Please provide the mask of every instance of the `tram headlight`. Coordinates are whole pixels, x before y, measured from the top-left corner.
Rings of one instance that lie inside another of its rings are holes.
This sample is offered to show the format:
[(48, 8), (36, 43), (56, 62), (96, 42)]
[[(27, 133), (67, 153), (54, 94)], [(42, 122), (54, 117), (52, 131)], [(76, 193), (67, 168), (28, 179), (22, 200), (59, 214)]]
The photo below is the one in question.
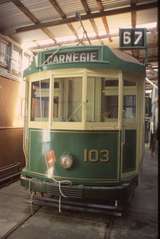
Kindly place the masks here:
[(72, 167), (73, 163), (73, 159), (72, 155), (68, 154), (63, 154), (60, 159), (60, 162), (61, 166), (65, 169), (70, 169)]

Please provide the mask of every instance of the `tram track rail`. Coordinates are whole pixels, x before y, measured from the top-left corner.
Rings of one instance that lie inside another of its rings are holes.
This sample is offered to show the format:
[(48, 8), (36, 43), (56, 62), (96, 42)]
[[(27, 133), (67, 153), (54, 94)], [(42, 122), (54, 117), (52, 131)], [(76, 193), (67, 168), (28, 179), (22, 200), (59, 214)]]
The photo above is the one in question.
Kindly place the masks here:
[[(101, 215), (105, 224), (105, 230), (104, 239), (110, 239), (110, 233), (111, 233), (115, 218), (122, 216), (121, 211), (115, 211), (115, 207), (111, 208), (108, 206), (92, 204), (92, 205), (89, 204), (85, 205), (87, 204), (82, 205), (81, 203), (75, 203), (70, 201), (68, 204), (63, 202), (62, 207), (62, 213), (59, 213), (60, 217), (67, 217), (73, 213), (74, 217), (77, 217), (75, 213), (76, 212), (82, 213), (83, 216), (84, 215), (90, 215), (89, 217), (89, 221), (87, 220), (89, 223), (91, 220), (91, 215), (94, 215), (93, 220), (94, 223), (95, 221), (95, 215)], [(39, 209), (43, 209), (51, 207), (58, 208), (57, 200), (48, 200), (44, 199), (44, 197), (35, 196), (35, 199), (31, 194), (31, 198), (26, 200), (26, 203), (29, 204), (30, 208), (30, 213), (22, 218), (21, 220), (3, 235), (0, 238), (1, 239), (9, 239), (17, 231), (27, 222), (33, 217), (41, 210)], [(58, 211), (58, 209), (56, 214), (57, 216)], [(84, 211), (85, 214), (83, 214)], [(86, 220), (86, 218), (83, 219)]]
[[(116, 210), (116, 207), (112, 206), (105, 205), (91, 204), (83, 204), (79, 202), (69, 201), (63, 201), (62, 206), (62, 212), (58, 214), (60, 215), (62, 217), (66, 217), (66, 211), (68, 216), (73, 214), (78, 215), (74, 213), (76, 212), (83, 213), (93, 215), (100, 215), (103, 217), (107, 216), (107, 220), (106, 222), (106, 217), (104, 220), (105, 225), (105, 230), (104, 239), (109, 239), (115, 217), (119, 217), (123, 214), (120, 210)], [(40, 209), (44, 209), (50, 207), (52, 207), (57, 208), (57, 213), (58, 213), (58, 203), (57, 199), (49, 198), (44, 196), (40, 196), (40, 194), (31, 194), (31, 198), (24, 201), (29, 205), (30, 209), (30, 213), (24, 217), (12, 227), (6, 233), (0, 237), (0, 239), (8, 239), (13, 234), (17, 231), (28, 221), (38, 213)]]
[[(38, 213), (41, 208), (45, 208), (46, 204), (37, 205), (37, 203), (38, 199), (36, 202), (31, 200), (26, 201), (30, 204), (31, 208), (31, 213), (24, 217), (14, 226), (3, 235), (0, 238), (1, 239), (7, 239), (19, 229), (28, 221), (34, 216)], [(104, 239), (109, 239), (110, 237), (110, 233), (112, 229), (112, 226), (114, 221), (115, 215), (108, 214), (107, 221), (105, 220), (106, 227), (105, 230)], [(85, 212), (88, 213), (94, 213), (94, 215), (101, 212), (100, 210), (86, 210), (85, 208)], [(70, 207), (66, 208), (65, 206), (65, 209), (69, 209), (69, 212), (71, 212)], [(83, 210), (79, 210), (76, 208), (77, 211), (82, 212), (83, 212)], [(60, 213), (61, 217), (63, 217), (63, 213)], [(64, 216), (65, 217), (66, 217), (65, 213)], [(35, 206), (36, 203), (36, 208)], [(48, 206), (50, 206), (49, 204)], [(118, 216), (120, 216), (119, 214)], [(67, 211), (68, 213), (68, 210)]]
[(114, 221), (114, 217), (112, 215), (109, 220), (106, 224), (105, 232), (104, 239), (110, 239), (110, 237), (113, 225)]
[(0, 238), (1, 239), (6, 239), (8, 238), (17, 230), (24, 224), (32, 217), (39, 211), (41, 207), (39, 205), (36, 209), (32, 210), (30, 214), (29, 214), (23, 218), (14, 226), (1, 237)]

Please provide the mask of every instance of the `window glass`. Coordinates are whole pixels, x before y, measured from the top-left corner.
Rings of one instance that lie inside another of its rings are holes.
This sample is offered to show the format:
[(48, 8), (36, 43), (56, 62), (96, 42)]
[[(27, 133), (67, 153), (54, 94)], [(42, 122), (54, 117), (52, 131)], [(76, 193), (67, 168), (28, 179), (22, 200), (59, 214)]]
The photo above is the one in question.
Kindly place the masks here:
[(136, 86), (136, 83), (134, 82), (129, 81), (125, 80), (124, 81), (124, 86)]
[(136, 117), (136, 96), (134, 95), (125, 95), (124, 98), (124, 108), (123, 106), (124, 112), (124, 118), (127, 119), (132, 119)]
[(102, 114), (103, 116), (102, 121), (104, 121), (111, 118), (111, 119), (116, 118), (118, 118), (118, 96), (110, 96), (102, 95)]
[(56, 121), (64, 121), (69, 122), (71, 121), (76, 122), (80, 122), (82, 119), (82, 78), (78, 77), (73, 78), (69, 77), (71, 78), (55, 78), (54, 81), (53, 103), (53, 111), (52, 109), (53, 115), (53, 120)]
[(31, 56), (27, 54), (24, 54), (23, 59), (22, 71), (23, 71), (30, 65), (31, 61)]
[(106, 121), (110, 119), (117, 119), (118, 117), (118, 80), (102, 79), (102, 90), (101, 103), (102, 121)]
[(0, 64), (4, 65), (2, 66), (7, 66), (8, 64), (8, 44), (4, 42), (1, 40), (0, 41)]
[(48, 120), (49, 108), (49, 79), (45, 80), (44, 80), (33, 82), (32, 81), (31, 90), (31, 121), (46, 121)]
[(151, 97), (147, 96), (145, 96), (145, 116), (147, 117), (151, 117), (152, 115), (152, 108), (151, 110), (152, 106)]
[(12, 55), (12, 60), (11, 64), (12, 72), (13, 73), (17, 75), (19, 75), (21, 72), (21, 68), (23, 67), (22, 62), (22, 53), (21, 49), (16, 46), (13, 46)]
[(108, 80), (104, 80), (104, 87), (111, 86), (109, 87), (117, 86), (118, 88), (118, 80), (110, 80), (106, 79)]
[(103, 122), (112, 119), (117, 119), (118, 117), (118, 81), (119, 80), (100, 77), (88, 77), (87, 84), (87, 121), (91, 122), (95, 121), (96, 122)]

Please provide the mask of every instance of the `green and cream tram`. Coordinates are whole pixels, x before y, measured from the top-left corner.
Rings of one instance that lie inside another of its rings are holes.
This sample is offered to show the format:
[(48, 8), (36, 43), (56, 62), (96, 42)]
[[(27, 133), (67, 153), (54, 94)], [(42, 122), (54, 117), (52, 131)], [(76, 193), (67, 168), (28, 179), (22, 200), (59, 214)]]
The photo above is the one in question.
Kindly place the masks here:
[(44, 193), (54, 197), (66, 197), (69, 199), (77, 199), (85, 201), (120, 201), (127, 200), (137, 184), (139, 171), (143, 155), (144, 103), (144, 86), (145, 70), (144, 65), (139, 63), (136, 59), (117, 50), (113, 50), (106, 46), (82, 46), (80, 47), (72, 47), (49, 50), (41, 52), (37, 55), (32, 64), (25, 72), (26, 90), (26, 108), (24, 146), (26, 161), (26, 166), (23, 170), (21, 176), (21, 181), (22, 185), (34, 192)]

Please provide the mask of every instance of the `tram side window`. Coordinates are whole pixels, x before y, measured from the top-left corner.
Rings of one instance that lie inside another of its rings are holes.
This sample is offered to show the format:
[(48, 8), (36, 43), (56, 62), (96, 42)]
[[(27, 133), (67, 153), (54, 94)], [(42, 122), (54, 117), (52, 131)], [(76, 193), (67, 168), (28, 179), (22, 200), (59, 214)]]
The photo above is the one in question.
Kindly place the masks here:
[(103, 95), (102, 98), (102, 121), (104, 121), (108, 119), (111, 119), (118, 118), (118, 96), (107, 96)]
[(35, 81), (37, 82), (32, 82), (31, 89), (31, 121), (46, 121), (48, 120), (49, 110), (49, 79), (45, 79), (47, 80)]
[(123, 115), (124, 119), (130, 120), (135, 119), (136, 115), (136, 82), (125, 80), (124, 81), (124, 90), (123, 107), (123, 113), (124, 111)]
[(102, 121), (107, 121), (111, 119), (113, 120), (118, 118), (118, 80), (106, 79), (102, 79), (102, 87), (101, 104), (101, 117)]
[(124, 118), (127, 119), (134, 119), (136, 116), (136, 96), (134, 95), (125, 95), (124, 98), (124, 108), (123, 106), (124, 112)]
[(71, 77), (67, 78), (55, 78), (54, 82), (53, 105), (53, 120), (55, 121), (59, 121), (72, 122), (70, 121), (76, 122), (80, 122), (82, 119), (82, 78), (78, 77)]

